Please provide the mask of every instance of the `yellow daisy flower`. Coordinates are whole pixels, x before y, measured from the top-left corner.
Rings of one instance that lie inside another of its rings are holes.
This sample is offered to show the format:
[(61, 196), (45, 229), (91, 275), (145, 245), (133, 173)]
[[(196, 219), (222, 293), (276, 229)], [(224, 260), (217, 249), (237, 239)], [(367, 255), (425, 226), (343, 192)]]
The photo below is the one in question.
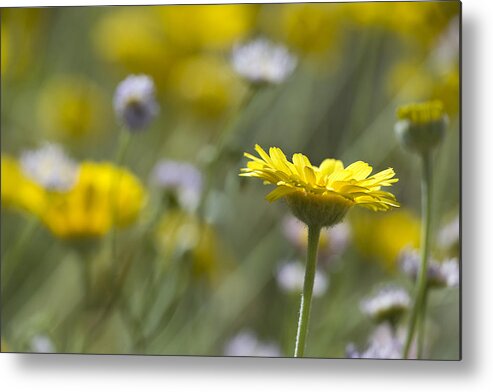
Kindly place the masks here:
[(252, 160), (242, 170), (241, 176), (256, 177), (264, 180), (265, 184), (272, 184), (278, 186), (265, 197), (271, 202), (284, 197), (296, 217), (308, 225), (312, 225), (322, 227), (331, 226), (341, 221), (350, 207), (357, 205), (376, 211), (386, 211), (393, 207), (400, 207), (393, 194), (380, 189), (384, 186), (389, 186), (398, 181), (392, 168), (387, 169), (370, 176), (373, 167), (364, 162), (358, 161), (345, 168), (341, 161), (333, 159), (325, 159), (318, 167), (313, 165), (305, 155), (298, 153), (293, 155), (291, 163), (280, 149), (275, 147), (271, 147), (268, 154), (257, 144), (255, 148), (260, 158), (245, 152), (246, 157)]

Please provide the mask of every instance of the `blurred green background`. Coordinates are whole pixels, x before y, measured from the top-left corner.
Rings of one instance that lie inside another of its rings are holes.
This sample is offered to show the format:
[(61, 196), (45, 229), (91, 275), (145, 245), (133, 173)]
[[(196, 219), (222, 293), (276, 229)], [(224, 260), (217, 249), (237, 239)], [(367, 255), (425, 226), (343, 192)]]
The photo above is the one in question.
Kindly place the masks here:
[[(378, 171), (392, 166), (400, 180), (392, 189), (403, 207), (391, 213), (369, 213), (355, 209), (347, 217), (346, 244), (336, 252), (336, 234), (327, 233), (327, 255), (320, 260), (320, 271), (329, 282), (324, 294), (314, 299), (306, 356), (343, 358), (348, 342), (363, 348), (375, 326), (360, 310), (360, 301), (385, 282), (399, 283), (411, 291), (413, 284), (398, 270), (398, 254), (408, 245), (419, 247), (420, 173), (416, 157), (402, 150), (394, 136), (395, 110), (400, 104), (431, 99), (441, 100), (449, 117), (449, 129), (435, 160), (433, 255), (437, 258), (458, 256), (458, 238), (443, 244), (443, 232), (459, 214), (459, 2), (375, 2), (371, 3), (49, 8), (1, 10), (1, 156), (15, 156), (46, 141), (58, 142), (78, 161), (112, 161), (120, 130), (113, 113), (112, 96), (117, 84), (129, 74), (147, 74), (154, 79), (161, 113), (148, 131), (134, 135), (124, 165), (147, 187), (147, 202), (137, 222), (118, 233), (118, 263), (108, 263), (103, 244), (106, 237), (77, 243), (58, 238), (39, 224), (11, 264), (2, 263), (2, 351), (33, 351), (215, 355), (229, 354), (236, 335), (250, 336), (242, 355), (255, 355), (251, 345), (266, 349), (270, 355), (292, 356), (300, 294), (285, 292), (279, 282), (279, 270), (285, 260), (304, 260), (303, 243), (297, 245), (286, 233), (287, 207), (281, 202), (270, 204), (264, 200), (268, 188), (237, 176), (244, 164), (243, 151), (252, 152), (254, 144), (280, 147), (288, 155), (302, 151), (315, 165), (330, 156), (349, 164), (359, 159), (368, 162)], [(259, 35), (282, 44), (298, 57), (298, 68), (286, 82), (254, 91), (231, 67), (230, 56), (233, 45)], [(200, 208), (191, 212), (162, 201), (164, 196), (150, 185), (149, 177), (156, 162), (162, 158), (192, 163), (203, 173), (204, 183)], [(428, 357), (436, 359), (456, 359), (459, 355), (459, 289), (435, 290), (430, 297)], [(2, 204), (1, 258), (23, 233), (30, 215)], [(84, 288), (84, 267), (89, 270), (90, 288)]]

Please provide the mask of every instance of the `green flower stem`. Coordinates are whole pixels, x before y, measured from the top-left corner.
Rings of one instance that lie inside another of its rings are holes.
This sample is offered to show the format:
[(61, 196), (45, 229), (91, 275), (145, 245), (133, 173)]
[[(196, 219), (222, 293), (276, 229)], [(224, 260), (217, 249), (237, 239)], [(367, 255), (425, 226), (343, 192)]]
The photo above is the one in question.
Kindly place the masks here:
[(418, 324), (417, 339), (418, 337), (417, 346), (417, 358), (422, 358), (424, 352), (425, 330), (425, 323), (427, 304), (427, 300), (429, 291), (426, 287), (424, 296), (422, 309), (418, 320)]
[(421, 183), (422, 203), (422, 217), (421, 240), (421, 263), (417, 279), (416, 288), (416, 294), (408, 328), (408, 332), (404, 348), (404, 353), (403, 357), (405, 360), (408, 356), (411, 344), (413, 340), (418, 319), (422, 319), (419, 322), (424, 324), (425, 313), (427, 294), (426, 296), (427, 286), (427, 277), (430, 242), (431, 211), (432, 205), (431, 201), (432, 191), (432, 172), (431, 157), (430, 153), (423, 153), (421, 157), (422, 159), (422, 179)]
[(316, 270), (317, 256), (321, 227), (312, 225), (308, 227), (308, 237), (307, 260), (305, 272), (303, 291), (301, 299), (298, 326), (296, 338), (294, 357), (304, 357), (305, 343), (307, 334), (310, 314), (311, 303)]
[(239, 106), (230, 117), (221, 131), (215, 142), (216, 150), (213, 156), (204, 169), (205, 174), (204, 179), (205, 186), (201, 196), (201, 199), (198, 208), (198, 213), (200, 216), (204, 216), (204, 212), (206, 200), (212, 189), (212, 184), (213, 176), (219, 164), (224, 158), (225, 151), (229, 141), (228, 138), (232, 137), (232, 133), (234, 132), (246, 109), (254, 99), (261, 87), (257, 86), (251, 86), (249, 90), (245, 95), (239, 105)]
[[(126, 129), (121, 129), (118, 142), (118, 146), (115, 157), (115, 164), (118, 168), (123, 163), (130, 144), (131, 137), (132, 135), (130, 131)], [(116, 259), (116, 229), (114, 224), (116, 213), (116, 201), (112, 207), (112, 211), (111, 215), (112, 219), (112, 224), (108, 238), (109, 238), (111, 253), (111, 257), (113, 261)], [(120, 179), (118, 174), (111, 185), (110, 193), (111, 197), (115, 196), (114, 197), (115, 202), (118, 196), (116, 194), (118, 187)]]
[(115, 163), (117, 166), (121, 165), (124, 160), (125, 157), (129, 146), (132, 134), (130, 130), (125, 129), (121, 129), (118, 142), (118, 148), (115, 157)]

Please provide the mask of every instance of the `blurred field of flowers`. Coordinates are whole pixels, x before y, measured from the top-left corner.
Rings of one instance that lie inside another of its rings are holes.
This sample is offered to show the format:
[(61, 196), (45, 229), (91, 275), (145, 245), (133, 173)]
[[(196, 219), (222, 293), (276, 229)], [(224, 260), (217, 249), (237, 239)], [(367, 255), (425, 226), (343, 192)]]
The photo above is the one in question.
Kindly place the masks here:
[[(400, 180), (391, 189), (402, 207), (385, 213), (351, 210), (344, 222), (322, 232), (314, 290), (313, 309), (306, 356), (340, 358), (397, 358), (393, 344), (404, 331), (417, 271), (416, 251), (420, 245), (420, 163), (400, 146), (393, 132), (398, 105), (439, 99), (448, 117), (448, 128), (435, 157), (430, 279), (434, 282), (427, 307), (425, 358), (456, 359), (460, 356), (459, 259), (460, 158), (459, 79), (460, 4), (454, 1), (423, 2), (259, 4), (122, 7), (23, 8), (1, 9), (1, 351), (189, 355), (292, 356), (307, 241), (307, 229), (290, 214), (286, 204), (265, 202), (266, 187), (237, 175), (255, 144), (280, 147), (287, 155), (302, 151), (317, 165), (330, 156), (348, 164), (360, 160), (371, 163), (376, 172), (392, 167)], [(393, 336), (381, 317), (390, 294), (404, 315)]]

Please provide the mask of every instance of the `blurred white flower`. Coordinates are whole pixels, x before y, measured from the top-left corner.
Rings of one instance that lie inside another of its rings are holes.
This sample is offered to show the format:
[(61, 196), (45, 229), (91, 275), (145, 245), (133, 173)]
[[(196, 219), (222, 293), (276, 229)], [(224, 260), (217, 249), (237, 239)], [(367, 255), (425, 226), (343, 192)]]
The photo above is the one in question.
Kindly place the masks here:
[[(455, 287), (459, 286), (460, 276), (460, 271), (457, 257), (441, 261), (438, 261), (434, 259), (430, 259), (428, 262), (427, 281), (430, 288)], [(417, 250), (407, 248), (401, 253), (399, 262), (403, 272), (412, 279), (416, 280), (420, 266), (421, 260), (420, 256)]]
[(375, 359), (398, 359), (402, 358), (403, 350), (403, 345), (400, 339), (395, 336), (391, 327), (387, 324), (383, 324), (376, 328), (376, 329), (370, 338), (366, 350), (359, 352), (353, 343), (349, 344), (346, 349), (346, 354), (348, 358)]
[(117, 86), (113, 100), (113, 104), (116, 115), (120, 122), (124, 125), (131, 131), (138, 131), (146, 128), (158, 113), (159, 107), (155, 99), (155, 89), (153, 80), (148, 75), (130, 75)]
[(289, 52), (285, 46), (277, 45), (265, 39), (260, 38), (241, 45), (237, 45), (233, 50), (232, 57), (232, 63), (235, 70), (238, 74), (255, 84), (270, 83), (277, 84), (281, 83), (289, 77), (293, 72), (297, 64), (297, 58)]
[(378, 322), (388, 321), (395, 325), (395, 324), (409, 308), (411, 303), (410, 297), (407, 291), (402, 288), (392, 285), (388, 285), (379, 290), (379, 292), (375, 295), (362, 301), (360, 305), (362, 312)]
[(55, 347), (52, 341), (48, 336), (44, 335), (36, 335), (31, 339), (30, 344), (30, 349), (32, 352), (39, 353), (51, 353), (55, 352)]
[(279, 346), (274, 343), (267, 343), (259, 341), (254, 333), (248, 330), (240, 332), (229, 341), (226, 346), (224, 351), (224, 355), (229, 356), (245, 356), (268, 357), (281, 357), (281, 352)]
[(183, 208), (187, 210), (192, 211), (196, 209), (200, 200), (203, 184), (203, 180), (201, 172), (193, 165), (189, 163), (170, 160), (160, 160), (154, 167), (151, 174), (151, 182), (156, 186), (164, 190), (175, 192), (178, 201)]
[(443, 249), (449, 249), (453, 246), (459, 242), (460, 230), (460, 219), (458, 215), (455, 218), (441, 228), (438, 233), (437, 240), (438, 245)]
[(20, 165), (25, 175), (40, 185), (48, 190), (59, 191), (68, 191), (74, 186), (78, 178), (79, 169), (77, 164), (68, 157), (60, 146), (52, 143), (45, 143), (39, 149), (26, 151), (22, 152), (20, 158)]
[[(330, 228), (321, 230), (319, 245), (318, 257), (321, 262), (326, 261), (330, 262), (334, 258), (342, 254), (346, 249), (350, 239), (350, 227), (345, 221)], [(284, 218), (282, 222), (282, 229), (286, 238), (303, 253), (306, 251), (308, 235), (307, 227), (303, 222), (290, 215)]]
[[(303, 290), (305, 267), (304, 269), (304, 264), (298, 261), (289, 261), (284, 263), (277, 269), (276, 279), (281, 289), (290, 293), (299, 293)], [(329, 283), (327, 276), (324, 273), (317, 269), (315, 276), (313, 291), (313, 296), (318, 297), (323, 296), (327, 290)]]

